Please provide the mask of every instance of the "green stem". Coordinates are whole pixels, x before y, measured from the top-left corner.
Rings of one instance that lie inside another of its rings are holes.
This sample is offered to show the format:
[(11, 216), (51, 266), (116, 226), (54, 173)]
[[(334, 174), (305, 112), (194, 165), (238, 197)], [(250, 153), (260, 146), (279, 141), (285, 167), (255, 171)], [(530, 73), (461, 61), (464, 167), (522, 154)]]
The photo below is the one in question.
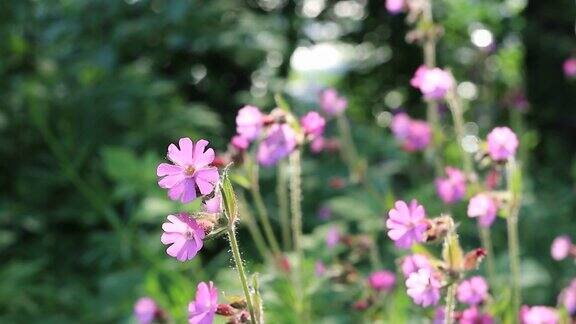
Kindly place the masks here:
[(280, 248), (278, 242), (276, 238), (269, 219), (269, 215), (265, 205), (260, 191), (258, 173), (259, 175), (259, 167), (255, 162), (252, 167), (251, 178), (251, 182), (250, 191), (253, 199), (256, 206), (257, 212), (263, 227), (265, 235), (271, 247), (273, 252), (276, 256), (280, 255)]
[(239, 249), (238, 244), (235, 233), (234, 223), (229, 223), (227, 232), (229, 239), (231, 249), (238, 274), (240, 279), (247, 304), (251, 319), (251, 323), (257, 324), (256, 318), (247, 279), (244, 268)]
[(292, 244), (291, 242), (290, 223), (288, 195), (289, 195), (287, 185), (288, 187), (287, 177), (288, 179), (287, 170), (287, 166), (284, 161), (280, 161), (277, 169), (278, 173), (277, 178), (277, 186), (276, 191), (278, 199), (278, 203), (283, 246), (285, 250), (289, 250)]
[(488, 279), (491, 284), (495, 285), (495, 264), (493, 252), (493, 248), (490, 229), (478, 226), (479, 231), (482, 245), (486, 251), (487, 273)]
[(511, 279), (513, 298), (513, 314), (518, 314), (522, 299), (521, 294), (521, 278), (520, 261), (519, 250), (518, 227), (518, 212), (515, 208), (507, 218), (507, 226), (509, 250), (509, 258), (511, 275)]
[(303, 319), (304, 312), (303, 307), (304, 294), (301, 280), (303, 264), (303, 255), (301, 242), (302, 232), (302, 216), (301, 203), (302, 199), (301, 184), (301, 153), (299, 147), (290, 155), (289, 159), (291, 171), (290, 182), (290, 194), (292, 218), (292, 225), (293, 243), (296, 254), (297, 262), (296, 268), (294, 272), (294, 277), (297, 301), (297, 312), (300, 318)]
[(352, 137), (349, 123), (345, 115), (342, 114), (337, 117), (337, 123), (342, 143), (341, 148), (342, 156), (344, 161), (348, 167), (350, 176), (352, 182), (357, 183), (363, 180), (362, 170), (360, 170), (361, 166), (358, 156), (357, 150)]
[(456, 134), (459, 150), (460, 151), (464, 170), (469, 181), (476, 182), (476, 177), (474, 169), (473, 164), (472, 158), (470, 154), (464, 150), (463, 141), (465, 136), (464, 123), (464, 118), (463, 114), (462, 103), (460, 99), (457, 95), (452, 89), (448, 95), (447, 101), (453, 118), (455, 132)]
[(447, 324), (453, 324), (454, 322), (455, 299), (457, 282), (455, 282), (450, 284), (447, 288), (447, 292), (445, 302), (446, 303), (445, 308), (445, 319), (444, 323)]

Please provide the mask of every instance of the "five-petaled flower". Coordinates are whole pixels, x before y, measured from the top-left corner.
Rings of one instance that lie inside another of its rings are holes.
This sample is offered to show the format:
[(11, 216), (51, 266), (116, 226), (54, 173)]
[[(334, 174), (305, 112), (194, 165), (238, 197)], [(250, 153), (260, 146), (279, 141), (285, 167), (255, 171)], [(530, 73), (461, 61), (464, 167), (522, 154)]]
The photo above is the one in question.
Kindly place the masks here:
[(486, 281), (483, 277), (479, 276), (475, 276), (467, 280), (462, 281), (458, 286), (457, 291), (457, 298), (461, 303), (465, 303), (471, 305), (476, 305), (481, 303), (487, 299), (488, 295), (488, 285)]
[(510, 128), (506, 127), (495, 127), (487, 136), (488, 150), (489, 156), (495, 161), (503, 161), (507, 160), (515, 155), (519, 144), (519, 141), (516, 135)]
[(188, 304), (188, 319), (190, 324), (212, 324), (218, 307), (218, 291), (211, 280), (209, 283), (201, 282), (197, 285), (195, 300)]
[(161, 242), (166, 245), (170, 245), (167, 250), (167, 254), (175, 258), (180, 261), (186, 261), (193, 258), (203, 246), (203, 240), (205, 236), (204, 230), (202, 228), (197, 222), (186, 213), (181, 213), (177, 215), (171, 215), (167, 216), (168, 222), (163, 223), (162, 228), (164, 232), (161, 237)]
[(436, 186), (437, 192), (441, 199), (447, 204), (452, 204), (460, 200), (465, 196), (466, 192), (466, 179), (464, 173), (460, 170), (456, 168), (450, 167), (445, 168), (446, 177), (436, 179)]
[(215, 153), (212, 148), (206, 149), (209, 143), (208, 141), (201, 139), (194, 144), (190, 138), (181, 138), (179, 141), (179, 147), (174, 144), (169, 144), (167, 158), (175, 164), (161, 163), (157, 168), (157, 174), (161, 179), (157, 182), (161, 188), (168, 189), (168, 196), (173, 200), (179, 200), (183, 203), (187, 203), (202, 195), (211, 194), (219, 179), (218, 169), (210, 164), (214, 161)]
[(404, 201), (397, 201), (395, 204), (395, 208), (389, 211), (389, 217), (386, 222), (386, 225), (389, 230), (388, 235), (395, 243), (397, 247), (406, 249), (411, 247), (415, 243), (420, 242), (424, 242), (425, 238), (425, 233), (428, 227), (425, 211), (423, 206), (418, 204), (416, 200), (413, 199), (409, 207)]
[(495, 219), (498, 209), (497, 205), (496, 200), (487, 193), (479, 193), (474, 196), (470, 199), (467, 211), (468, 216), (472, 218), (478, 218), (478, 223), (483, 227), (487, 228), (491, 226)]
[(320, 100), (319, 104), (322, 110), (329, 116), (336, 116), (341, 114), (346, 108), (348, 103), (346, 99), (340, 96), (336, 90), (331, 88), (329, 88), (321, 92), (320, 96)]
[(429, 68), (423, 65), (418, 68), (410, 82), (412, 86), (420, 90), (426, 99), (438, 100), (444, 98), (449, 90), (454, 86), (454, 80), (451, 74), (439, 68)]
[(236, 119), (236, 126), (237, 134), (243, 138), (250, 142), (258, 138), (264, 123), (264, 116), (261, 111), (257, 107), (248, 105), (241, 108), (238, 112)]
[(434, 272), (432, 272), (428, 269), (420, 269), (419, 271), (411, 274), (406, 281), (407, 293), (415, 303), (424, 307), (432, 306), (437, 304), (440, 298), (440, 294), (441, 284)]

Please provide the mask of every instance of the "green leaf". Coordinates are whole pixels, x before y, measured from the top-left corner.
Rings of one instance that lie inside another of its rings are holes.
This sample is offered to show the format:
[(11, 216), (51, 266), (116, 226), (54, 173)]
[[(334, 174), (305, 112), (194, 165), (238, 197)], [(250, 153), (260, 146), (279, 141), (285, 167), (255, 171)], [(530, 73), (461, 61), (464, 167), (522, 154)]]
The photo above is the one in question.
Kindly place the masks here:
[(220, 186), (226, 216), (231, 223), (235, 221), (238, 215), (237, 199), (231, 182), (228, 173), (227, 168), (223, 173)]

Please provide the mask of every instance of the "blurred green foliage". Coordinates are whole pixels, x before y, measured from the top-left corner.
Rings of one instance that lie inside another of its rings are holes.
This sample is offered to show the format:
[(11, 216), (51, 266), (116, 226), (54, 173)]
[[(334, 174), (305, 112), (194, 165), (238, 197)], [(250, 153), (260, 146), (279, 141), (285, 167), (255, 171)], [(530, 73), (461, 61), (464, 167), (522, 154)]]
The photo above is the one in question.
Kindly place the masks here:
[[(402, 96), (402, 106), (415, 116), (425, 115), (419, 95), (409, 87), (409, 78), (422, 59), (417, 45), (405, 43), (406, 28), (402, 16), (391, 16), (384, 11), (383, 1), (351, 1), (363, 7), (361, 16), (338, 15), (337, 6), (344, 1), (321, 1), (325, 7), (316, 16), (304, 15), (304, 1), (81, 0), (1, 1), (0, 6), (0, 134), (0, 260), (0, 323), (103, 323), (131, 321), (132, 303), (141, 295), (151, 295), (179, 322), (186, 317), (186, 307), (199, 280), (213, 280), (230, 294), (241, 292), (222, 241), (210, 241), (197, 259), (184, 265), (166, 257), (158, 235), (165, 216), (182, 207), (168, 201), (156, 184), (155, 169), (170, 142), (182, 136), (206, 138), (222, 150), (233, 131), (235, 111), (245, 102), (272, 108), (272, 94), (283, 90), (290, 71), (289, 62), (293, 49), (325, 41), (309, 31), (314, 26), (337, 26), (338, 33), (329, 40), (374, 48), (373, 61), (353, 63), (337, 85), (349, 99), (355, 141), (372, 167), (368, 171), (378, 189), (408, 199), (416, 196), (433, 215), (444, 208), (435, 196), (430, 169), (422, 159), (400, 151), (387, 131), (378, 125), (378, 115), (390, 109), (387, 98), (394, 91)], [(520, 223), (526, 302), (554, 304), (557, 293), (575, 275), (574, 264), (551, 262), (548, 245), (557, 234), (576, 232), (575, 167), (576, 104), (575, 83), (562, 77), (561, 63), (576, 47), (573, 31), (573, 2), (566, 0), (525, 2), (521, 1), (471, 1), (445, 0), (435, 8), (445, 31), (437, 53), (440, 66), (451, 66), (458, 80), (475, 82), (482, 94), (468, 105), (467, 119), (477, 121), (482, 137), (491, 125), (508, 123), (522, 128), (525, 170), (525, 201)], [(345, 251), (324, 251), (324, 238), (328, 225), (314, 217), (320, 205), (330, 206), (335, 217), (329, 223), (339, 225), (344, 232), (377, 235), (383, 268), (394, 269), (397, 252), (383, 235), (381, 213), (387, 202), (374, 199), (354, 187), (330, 189), (327, 180), (348, 174), (336, 155), (304, 160), (304, 174), (306, 246), (311, 257), (306, 267), (311, 270), (315, 259), (329, 262)], [(314, 300), (314, 313), (326, 323), (359, 322), (360, 314), (350, 311), (351, 304), (363, 294), (361, 285), (355, 288), (307, 277)], [(270, 323), (289, 322), (294, 295), (293, 287), (273, 273), (262, 273), (263, 296)], [(469, 42), (471, 23), (481, 24), (493, 32), (498, 46), (490, 52), (477, 51)], [(401, 290), (396, 291), (386, 313), (391, 324), (406, 322), (414, 308)], [(507, 269), (505, 227), (501, 221), (493, 228), (500, 280), (504, 282)], [(524, 90), (531, 106), (527, 112), (517, 113), (504, 98), (511, 90)], [(262, 270), (247, 234), (242, 230), (240, 239), (251, 270)], [(479, 245), (475, 225), (463, 222), (461, 226), (466, 250)], [(273, 192), (274, 171), (263, 170), (263, 192)], [(462, 220), (465, 206), (461, 203), (451, 211)], [(371, 265), (360, 262), (359, 268), (365, 276)], [(269, 206), (276, 204), (274, 194), (264, 197)], [(314, 106), (304, 100), (297, 110)], [(455, 148), (447, 147), (447, 160)], [(198, 204), (184, 207), (193, 211)]]

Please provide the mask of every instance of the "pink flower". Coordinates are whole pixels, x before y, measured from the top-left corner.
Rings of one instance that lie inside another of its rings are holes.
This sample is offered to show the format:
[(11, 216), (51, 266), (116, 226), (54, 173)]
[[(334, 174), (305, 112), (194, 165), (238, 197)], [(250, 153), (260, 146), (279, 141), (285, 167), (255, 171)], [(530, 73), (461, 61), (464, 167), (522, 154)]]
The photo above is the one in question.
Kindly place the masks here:
[(460, 318), (459, 324), (493, 324), (494, 322), (493, 318), (488, 314), (482, 314), (477, 307), (470, 307), (462, 312), (462, 314)]
[(210, 165), (214, 160), (215, 154), (212, 148), (205, 149), (209, 143), (208, 141), (201, 139), (194, 144), (190, 138), (181, 138), (179, 141), (179, 148), (174, 144), (169, 144), (167, 156), (174, 164), (162, 163), (157, 167), (157, 174), (161, 179), (157, 182), (161, 188), (168, 189), (168, 195), (171, 200), (179, 200), (183, 203), (187, 203), (193, 200), (198, 196), (197, 192), (199, 191), (201, 195), (206, 195), (212, 192), (219, 179), (219, 174), (217, 168)]
[(368, 278), (368, 283), (371, 288), (377, 292), (391, 291), (394, 287), (396, 282), (395, 276), (393, 272), (382, 270), (384, 271), (377, 271), (370, 274)]
[(202, 210), (207, 213), (218, 214), (222, 212), (221, 200), (221, 196), (219, 192), (213, 196), (211, 199), (206, 200), (202, 202)]
[(572, 57), (567, 59), (566, 59), (563, 64), (563, 69), (565, 76), (569, 78), (576, 77), (576, 58)]
[(346, 109), (347, 105), (347, 100), (344, 98), (339, 96), (338, 92), (334, 89), (330, 88), (321, 92), (320, 97), (320, 106), (323, 111), (329, 116), (335, 116), (339, 115)]
[(288, 124), (273, 124), (268, 130), (265, 137), (258, 147), (257, 158), (260, 164), (267, 167), (275, 165), (279, 160), (289, 155), (296, 147), (296, 134)]
[(167, 250), (167, 254), (182, 262), (192, 259), (202, 247), (205, 234), (203, 230), (194, 219), (190, 217), (187, 213), (181, 213), (177, 215), (171, 215), (167, 216), (168, 222), (163, 223), (162, 228), (164, 232), (161, 237), (161, 242), (166, 245), (170, 245)]
[(445, 308), (443, 307), (438, 307), (435, 311), (434, 317), (433, 320), (433, 324), (444, 324), (445, 322)]
[(454, 85), (454, 81), (451, 74), (439, 68), (429, 68), (423, 65), (417, 69), (411, 81), (412, 86), (420, 90), (426, 99), (431, 99), (435, 100), (444, 98), (446, 94)]
[(237, 132), (238, 134), (247, 140), (250, 141), (257, 139), (263, 126), (264, 120), (264, 116), (261, 112), (260, 109), (254, 106), (246, 105), (239, 110), (236, 118)]
[(573, 317), (576, 313), (576, 279), (573, 279), (568, 287), (565, 288), (560, 295), (559, 300), (560, 303), (565, 307), (569, 314)]
[(326, 270), (324, 263), (321, 261), (317, 261), (315, 264), (315, 273), (316, 277), (321, 277), (325, 274)]
[(335, 226), (332, 226), (328, 231), (326, 237), (326, 244), (329, 249), (331, 249), (335, 247), (340, 241), (340, 233), (339, 229)]
[(437, 304), (440, 298), (440, 293), (441, 283), (431, 271), (427, 269), (420, 269), (419, 271), (411, 274), (406, 281), (407, 290), (407, 294), (412, 298), (413, 302), (424, 307), (426, 307)]
[(559, 261), (565, 259), (570, 253), (570, 251), (572, 247), (572, 243), (570, 237), (566, 235), (562, 235), (555, 238), (552, 244), (551, 249), (551, 254), (553, 259)]
[(487, 299), (488, 295), (488, 285), (486, 281), (483, 277), (479, 276), (474, 276), (467, 280), (462, 281), (459, 285), (457, 289), (457, 298), (461, 303), (465, 303), (471, 305), (476, 305), (481, 303)]
[(211, 281), (207, 284), (204, 282), (200, 282), (197, 287), (195, 300), (188, 305), (188, 311), (189, 315), (188, 318), (190, 324), (209, 324), (213, 323), (215, 314), (218, 306), (218, 293), (217, 289)]
[(471, 198), (468, 207), (467, 213), (469, 217), (476, 218), (477, 216), (480, 226), (487, 228), (491, 226), (496, 217), (497, 211), (498, 210), (496, 202), (489, 194), (485, 193), (479, 193)]
[(412, 120), (406, 113), (400, 112), (402, 113), (395, 114), (393, 117), (390, 125), (392, 132), (397, 139), (402, 140), (407, 139), (410, 129), (410, 125)]
[(555, 324), (559, 323), (559, 316), (554, 308), (549, 307), (545, 306), (533, 306), (531, 307), (527, 306), (523, 306), (520, 311), (520, 324)]
[(310, 144), (310, 148), (313, 153), (318, 153), (322, 152), (325, 148), (326, 146), (326, 142), (324, 138), (325, 137), (320, 136), (313, 139)]
[(247, 150), (250, 144), (250, 141), (244, 137), (240, 135), (235, 135), (231, 140), (231, 144), (233, 147), (239, 151), (243, 151)]
[(395, 208), (390, 210), (388, 215), (389, 217), (386, 222), (386, 225), (388, 229), (388, 236), (394, 241), (396, 246), (400, 248), (410, 248), (415, 242), (423, 242), (425, 238), (424, 235), (428, 227), (425, 211), (423, 206), (418, 204), (416, 200), (413, 199), (409, 207), (404, 201), (396, 201)]
[(506, 160), (515, 155), (518, 147), (519, 143), (518, 139), (516, 135), (510, 128), (506, 127), (496, 127), (489, 133), (487, 137), (488, 147), (488, 151), (491, 158), (495, 161), (502, 161)]
[(318, 113), (314, 111), (309, 112), (301, 118), (300, 122), (305, 134), (310, 138), (313, 139), (321, 137), (323, 135), (326, 122), (324, 118)]
[(429, 260), (425, 255), (419, 254), (413, 254), (403, 258), (400, 265), (402, 272), (405, 277), (409, 277), (409, 275), (421, 269), (425, 269), (432, 270), (432, 265)]
[(138, 299), (134, 306), (134, 314), (139, 324), (149, 324), (153, 322), (159, 313), (159, 309), (156, 303), (152, 298), (148, 297), (143, 297)]
[(418, 120), (412, 120), (409, 126), (409, 130), (403, 146), (404, 149), (409, 152), (419, 151), (424, 149), (430, 144), (432, 137), (432, 131), (430, 127), (426, 122)]
[(390, 14), (397, 14), (403, 12), (405, 8), (405, 0), (386, 0), (386, 8)]
[(436, 186), (437, 192), (441, 199), (447, 204), (452, 204), (462, 199), (466, 192), (466, 180), (463, 172), (458, 169), (451, 167), (446, 167), (445, 171), (446, 173), (446, 177), (436, 179)]

